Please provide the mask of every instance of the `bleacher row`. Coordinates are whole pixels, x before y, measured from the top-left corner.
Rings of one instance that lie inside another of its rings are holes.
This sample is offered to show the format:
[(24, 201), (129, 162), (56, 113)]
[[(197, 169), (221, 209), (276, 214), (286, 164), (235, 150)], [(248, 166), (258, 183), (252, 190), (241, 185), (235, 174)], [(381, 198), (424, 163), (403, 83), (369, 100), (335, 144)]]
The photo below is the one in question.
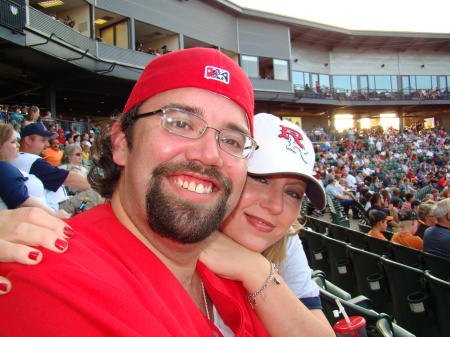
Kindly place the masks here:
[[(306, 229), (302, 230), (300, 234), (311, 268), (329, 284), (321, 288), (321, 295), (325, 314), (332, 324), (338, 321), (333, 315), (333, 310), (337, 309), (334, 298), (338, 297), (351, 315), (363, 316), (368, 321), (368, 336), (396, 336), (440, 337), (449, 336), (450, 328), (450, 260), (366, 235), (365, 233), (311, 216), (304, 216)], [(314, 279), (323, 286), (324, 282), (315, 275)], [(326, 288), (341, 289), (337, 291), (327, 291)], [(401, 327), (393, 326), (392, 321)]]

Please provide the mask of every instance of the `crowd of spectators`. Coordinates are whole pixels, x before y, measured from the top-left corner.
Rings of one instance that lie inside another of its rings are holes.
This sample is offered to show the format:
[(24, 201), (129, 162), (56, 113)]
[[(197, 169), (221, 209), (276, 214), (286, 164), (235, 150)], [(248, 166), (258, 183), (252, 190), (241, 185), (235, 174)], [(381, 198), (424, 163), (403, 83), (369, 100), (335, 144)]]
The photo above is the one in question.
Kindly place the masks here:
[(327, 86), (323, 86), (317, 81), (314, 88), (312, 88), (307, 84), (305, 85), (303, 90), (297, 87), (296, 92), (304, 97), (322, 99), (334, 99), (340, 101), (344, 100), (355, 101), (360, 101), (371, 100), (375, 101), (384, 100), (400, 100), (404, 99), (411, 100), (429, 100), (450, 99), (450, 92), (448, 87), (442, 90), (437, 87), (435, 89), (431, 88), (427, 90), (420, 89), (409, 94), (405, 94), (401, 92), (396, 92), (388, 90), (378, 90), (366, 91), (345, 89), (331, 88)]

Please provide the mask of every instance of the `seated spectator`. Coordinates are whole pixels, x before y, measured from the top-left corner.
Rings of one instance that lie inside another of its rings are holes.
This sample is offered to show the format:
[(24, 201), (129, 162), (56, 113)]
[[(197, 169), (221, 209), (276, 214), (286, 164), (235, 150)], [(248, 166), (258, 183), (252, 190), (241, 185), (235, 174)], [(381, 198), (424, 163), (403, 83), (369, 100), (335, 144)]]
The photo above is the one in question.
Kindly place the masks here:
[[(388, 208), (383, 207), (384, 201), (382, 195), (378, 193), (374, 193), (371, 199), (371, 205), (369, 209), (367, 211), (367, 216), (369, 217), (372, 211), (379, 211), (383, 212), (387, 215), (385, 216), (390, 216), (390, 212)], [(388, 219), (390, 220), (387, 220), (388, 225), (389, 225), (394, 228), (395, 227), (399, 227), (399, 224), (392, 219)]]
[(53, 139), (49, 139), (50, 145), (51, 146), (47, 148), (45, 152), (46, 152), (46, 156), (44, 158), (47, 162), (54, 166), (57, 166), (61, 164), (61, 159), (63, 155), (63, 151), (61, 151), (60, 146), (60, 144), (57, 138)]
[(53, 166), (44, 160), (39, 156), (44, 149), (48, 147), (48, 138), (56, 138), (56, 134), (51, 133), (44, 130), (44, 126), (40, 123), (32, 123), (23, 128), (21, 135), (20, 152), (19, 156), (11, 162), (16, 167), (29, 174), (34, 174), (43, 183), (45, 190), (45, 196), (47, 204), (55, 210), (64, 209), (70, 213), (73, 211), (62, 207), (64, 202), (69, 198), (66, 194), (62, 184), (84, 191), (91, 188), (85, 176), (75, 172), (70, 172)]
[(59, 142), (60, 145), (65, 146), (66, 138), (64, 136), (65, 133), (64, 130), (60, 129), (57, 130), (58, 136), (56, 138)]
[(326, 193), (333, 199), (337, 199), (343, 207), (344, 209), (344, 213), (347, 217), (349, 214), (349, 210), (351, 207), (352, 211), (353, 219), (357, 219), (358, 218), (355, 200), (354, 201), (353, 196), (341, 194), (340, 195), (336, 189), (336, 185), (338, 184), (338, 180), (332, 179), (328, 182), (328, 184), (326, 188)]
[(367, 235), (379, 238), (380, 239), (387, 240), (385, 236), (382, 234), (387, 228), (387, 223), (386, 221), (389, 217), (384, 212), (378, 211), (372, 211), (369, 217), (369, 224), (372, 228), (373, 229), (369, 231)]
[(61, 210), (55, 211), (49, 207), (46, 203), (42, 182), (33, 175), (21, 171), (9, 163), (18, 157), (18, 144), (12, 126), (8, 124), (0, 124), (0, 172), (2, 179), (2, 184), (0, 184), (0, 209), (14, 209), (20, 207), (38, 207), (50, 214), (61, 219), (67, 219), (69, 216), (66, 212)]
[(391, 190), (392, 192), (392, 196), (390, 201), (391, 205), (394, 201), (398, 200), (399, 202), (400, 210), (403, 203), (403, 202), (400, 197), (400, 193), (401, 195), (400, 189), (396, 188), (395, 188)]
[[(396, 223), (400, 223), (399, 222), (398, 212), (400, 211), (400, 200), (395, 199), (393, 203), (389, 204), (389, 207), (388, 207), (390, 214), (393, 218), (393, 219)], [(392, 228), (394, 232), (398, 231), (398, 227), (394, 227)]]
[(423, 240), (419, 237), (413, 235), (417, 232), (418, 226), (418, 218), (417, 213), (411, 210), (399, 212), (400, 226), (400, 232), (395, 233), (392, 238), (391, 242), (397, 243), (402, 245), (421, 250), (423, 250)]
[(406, 195), (405, 196), (406, 200), (402, 205), (401, 211), (411, 210), (412, 209), (412, 205), (411, 204), (415, 199), (415, 197), (413, 193), (408, 192), (404, 194)]
[(414, 235), (418, 236), (423, 239), (425, 231), (430, 227), (433, 227), (436, 223), (436, 219), (433, 213), (436, 206), (436, 203), (430, 200), (421, 204), (418, 211), (419, 224), (417, 232)]
[(40, 111), (38, 107), (33, 105), (33, 106), (30, 107), (28, 113), (25, 117), (23, 124), (23, 128), (24, 127), (29, 124), (38, 122), (38, 120), (40, 116)]
[(437, 221), (436, 225), (425, 230), (423, 241), (424, 243), (424, 251), (430, 253), (444, 257), (450, 259), (450, 199), (444, 199), (437, 203), (433, 213)]
[(74, 141), (73, 134), (69, 132), (66, 136), (65, 139), (64, 146), (66, 146), (74, 143)]
[(414, 200), (411, 204), (411, 210), (415, 211), (417, 213), (419, 209), (420, 204), (421, 206), (421, 201), (416, 199), (417, 200)]
[(82, 144), (82, 160), (89, 160), (90, 158), (90, 149), (91, 147), (85, 144)]

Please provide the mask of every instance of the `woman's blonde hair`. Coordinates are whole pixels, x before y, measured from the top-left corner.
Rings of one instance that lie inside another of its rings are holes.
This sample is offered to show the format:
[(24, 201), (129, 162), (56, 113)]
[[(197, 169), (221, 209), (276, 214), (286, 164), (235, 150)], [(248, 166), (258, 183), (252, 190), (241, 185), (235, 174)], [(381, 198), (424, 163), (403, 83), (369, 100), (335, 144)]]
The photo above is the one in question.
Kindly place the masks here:
[(10, 139), (14, 131), (14, 129), (12, 125), (8, 124), (0, 124), (0, 159), (1, 161), (5, 161), (6, 160), (6, 156), (5, 155), (1, 149), (4, 143)]
[(262, 252), (262, 255), (266, 257), (270, 261), (276, 264), (279, 269), (282, 266), (286, 259), (287, 247), (287, 238), (290, 236), (298, 235), (299, 231), (303, 228), (303, 224), (305, 223), (305, 219), (301, 216), (299, 216), (294, 224), (292, 224), (288, 231), (282, 238)]

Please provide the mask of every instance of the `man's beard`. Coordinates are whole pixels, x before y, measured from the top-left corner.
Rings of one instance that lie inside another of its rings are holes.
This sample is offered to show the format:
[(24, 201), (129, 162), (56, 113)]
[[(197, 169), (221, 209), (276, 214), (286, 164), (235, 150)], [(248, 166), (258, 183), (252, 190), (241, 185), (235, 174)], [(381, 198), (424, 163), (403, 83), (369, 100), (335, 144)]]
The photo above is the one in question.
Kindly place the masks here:
[[(226, 213), (228, 200), (232, 192), (232, 183), (215, 169), (210, 168), (206, 169), (194, 163), (190, 162), (186, 164), (178, 163), (167, 163), (157, 166), (154, 170), (146, 196), (146, 206), (147, 218), (149, 226), (153, 231), (163, 237), (168, 238), (176, 242), (185, 244), (198, 242), (203, 240), (210, 236), (214, 231), (218, 229)], [(197, 173), (212, 178), (220, 184), (221, 190), (221, 195), (219, 199), (212, 204), (198, 203), (167, 194), (162, 186), (164, 178), (169, 174), (176, 172), (190, 172)]]

